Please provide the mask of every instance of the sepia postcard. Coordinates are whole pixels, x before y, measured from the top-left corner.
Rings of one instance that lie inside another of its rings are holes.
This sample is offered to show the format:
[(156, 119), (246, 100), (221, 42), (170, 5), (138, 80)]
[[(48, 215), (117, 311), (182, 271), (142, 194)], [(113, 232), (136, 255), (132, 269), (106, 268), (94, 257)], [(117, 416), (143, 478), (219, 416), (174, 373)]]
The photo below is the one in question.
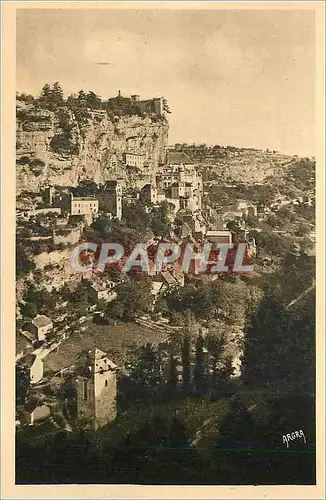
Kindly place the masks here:
[(2, 4), (2, 498), (274, 498), (325, 498), (325, 477), (324, 204), (324, 2), (303, 2), (8, 2)]

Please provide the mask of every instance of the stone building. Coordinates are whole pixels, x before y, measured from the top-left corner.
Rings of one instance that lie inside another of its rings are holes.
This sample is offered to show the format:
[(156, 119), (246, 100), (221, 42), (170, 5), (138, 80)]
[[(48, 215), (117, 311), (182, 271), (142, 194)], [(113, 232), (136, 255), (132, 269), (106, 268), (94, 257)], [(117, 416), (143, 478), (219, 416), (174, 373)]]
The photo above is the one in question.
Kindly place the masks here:
[(71, 192), (70, 197), (70, 215), (75, 215), (94, 216), (98, 211), (98, 200), (94, 197), (76, 197)]
[(76, 379), (76, 401), (77, 419), (82, 422), (85, 426), (96, 430), (115, 420), (117, 413), (116, 405), (117, 383), (117, 367), (108, 357), (106, 353), (96, 348), (88, 352), (84, 368)]
[(144, 165), (145, 159), (144, 155), (133, 153), (129, 152), (131, 153), (124, 153), (123, 158), (123, 160), (126, 166), (135, 167), (142, 169)]
[(122, 192), (123, 194), (122, 181), (119, 180), (107, 181), (104, 187), (105, 193), (102, 197), (102, 203), (101, 201), (102, 207), (104, 212), (111, 213), (113, 217), (118, 218), (116, 219), (121, 220), (122, 216)]
[(44, 201), (47, 205), (52, 206), (53, 202), (53, 198), (55, 193), (55, 189), (54, 186), (50, 185), (44, 190), (43, 197)]
[(24, 367), (28, 372), (31, 384), (35, 384), (42, 380), (43, 376), (44, 370), (43, 362), (39, 355), (31, 354), (33, 353), (29, 353), (19, 360), (18, 364)]
[(159, 170), (156, 177), (157, 186), (166, 190), (166, 200), (175, 205), (175, 201), (178, 200), (178, 209), (194, 212), (200, 211), (202, 207), (202, 202), (203, 186), (202, 177), (188, 157), (184, 153), (176, 152), (168, 152), (167, 155), (166, 165)]
[(257, 217), (257, 206), (253, 203), (249, 202), (245, 200), (238, 200), (237, 204), (237, 208), (238, 210), (242, 210), (243, 214), (247, 216), (249, 215), (252, 216)]
[(46, 340), (46, 338), (47, 334), (53, 330), (53, 324), (52, 320), (48, 317), (44, 315), (37, 315), (32, 321), (31, 329), (33, 334), (35, 334), (38, 341), (42, 341)]
[(161, 168), (158, 174), (163, 182), (165, 188), (176, 182), (185, 182), (192, 183), (195, 188), (202, 190), (202, 180), (201, 176), (197, 171), (194, 165), (190, 159), (183, 153), (171, 151), (167, 153), (166, 164), (165, 166)]
[(138, 95), (132, 95), (131, 98), (133, 102), (137, 103), (138, 108), (139, 107), (140, 111), (145, 113), (158, 115), (160, 116), (164, 115), (164, 107), (163, 98), (161, 97), (144, 100), (140, 101)]
[(94, 303), (97, 303), (103, 301), (107, 302), (111, 302), (113, 300), (117, 297), (117, 293), (111, 289), (116, 285), (112, 282), (111, 282), (104, 284), (96, 283), (92, 283), (90, 287), (90, 296)]
[(208, 230), (206, 233), (206, 237), (208, 241), (212, 243), (223, 244), (232, 244), (232, 235), (231, 231), (227, 230)]
[(122, 96), (119, 89), (117, 96), (109, 99), (107, 103), (108, 109), (117, 110), (128, 107), (131, 109), (131, 107), (136, 110), (136, 109), (140, 112), (150, 115), (164, 116), (164, 102), (163, 97), (158, 97), (144, 100), (140, 100), (140, 96), (136, 94), (132, 95), (129, 97)]
[(146, 203), (151, 203), (156, 204), (158, 200), (157, 199), (157, 188), (155, 187), (151, 184), (147, 184), (140, 190), (139, 197), (140, 200), (145, 202)]

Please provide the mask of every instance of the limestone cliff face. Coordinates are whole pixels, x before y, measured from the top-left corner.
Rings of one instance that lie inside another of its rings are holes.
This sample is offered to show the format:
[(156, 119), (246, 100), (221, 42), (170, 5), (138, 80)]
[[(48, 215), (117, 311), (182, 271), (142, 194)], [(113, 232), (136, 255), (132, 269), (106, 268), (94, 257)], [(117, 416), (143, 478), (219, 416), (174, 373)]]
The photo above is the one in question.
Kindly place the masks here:
[[(76, 117), (73, 112), (67, 109), (56, 112), (38, 109), (33, 106), (18, 102), (17, 113), (17, 167), (16, 180), (18, 193), (24, 190), (37, 191), (46, 185), (76, 186), (80, 181), (86, 179), (101, 183), (121, 177), (125, 179), (127, 185), (142, 187), (146, 182), (150, 182), (154, 177), (158, 166), (165, 161), (168, 138), (168, 121), (162, 117), (148, 117), (134, 116), (110, 118), (105, 111), (86, 112), (88, 116)], [(124, 166), (123, 155), (126, 151), (144, 155), (144, 167), (138, 168)]]

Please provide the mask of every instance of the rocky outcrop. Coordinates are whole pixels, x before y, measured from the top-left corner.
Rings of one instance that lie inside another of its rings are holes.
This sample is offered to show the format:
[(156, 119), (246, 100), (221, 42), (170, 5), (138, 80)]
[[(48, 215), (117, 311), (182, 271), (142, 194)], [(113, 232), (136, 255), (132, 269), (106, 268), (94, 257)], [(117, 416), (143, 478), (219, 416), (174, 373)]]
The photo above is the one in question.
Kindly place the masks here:
[[(34, 106), (17, 101), (17, 171), (16, 180), (18, 193), (24, 190), (37, 192), (41, 188), (47, 185), (75, 186), (82, 180), (88, 179), (100, 183), (121, 177), (130, 185), (142, 187), (146, 182), (151, 182), (159, 165), (165, 162), (168, 134), (168, 122), (164, 117), (154, 116), (144, 116), (110, 117), (106, 111), (89, 111), (81, 118), (65, 107), (58, 112), (39, 109)], [(144, 166), (140, 168), (125, 166), (122, 155), (127, 152), (133, 152), (144, 156)]]

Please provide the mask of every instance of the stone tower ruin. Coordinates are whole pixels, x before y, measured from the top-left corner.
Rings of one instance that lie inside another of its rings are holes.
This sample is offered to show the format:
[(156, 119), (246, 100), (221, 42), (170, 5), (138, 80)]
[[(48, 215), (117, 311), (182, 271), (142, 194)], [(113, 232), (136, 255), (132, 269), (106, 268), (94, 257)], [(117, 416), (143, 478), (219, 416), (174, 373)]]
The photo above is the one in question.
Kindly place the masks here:
[(76, 385), (77, 419), (82, 422), (85, 427), (89, 427), (95, 430), (106, 425), (115, 420), (117, 412), (116, 407), (117, 379), (117, 367), (108, 357), (106, 353), (101, 350), (96, 348), (87, 353), (85, 366), (81, 374), (76, 377)]

